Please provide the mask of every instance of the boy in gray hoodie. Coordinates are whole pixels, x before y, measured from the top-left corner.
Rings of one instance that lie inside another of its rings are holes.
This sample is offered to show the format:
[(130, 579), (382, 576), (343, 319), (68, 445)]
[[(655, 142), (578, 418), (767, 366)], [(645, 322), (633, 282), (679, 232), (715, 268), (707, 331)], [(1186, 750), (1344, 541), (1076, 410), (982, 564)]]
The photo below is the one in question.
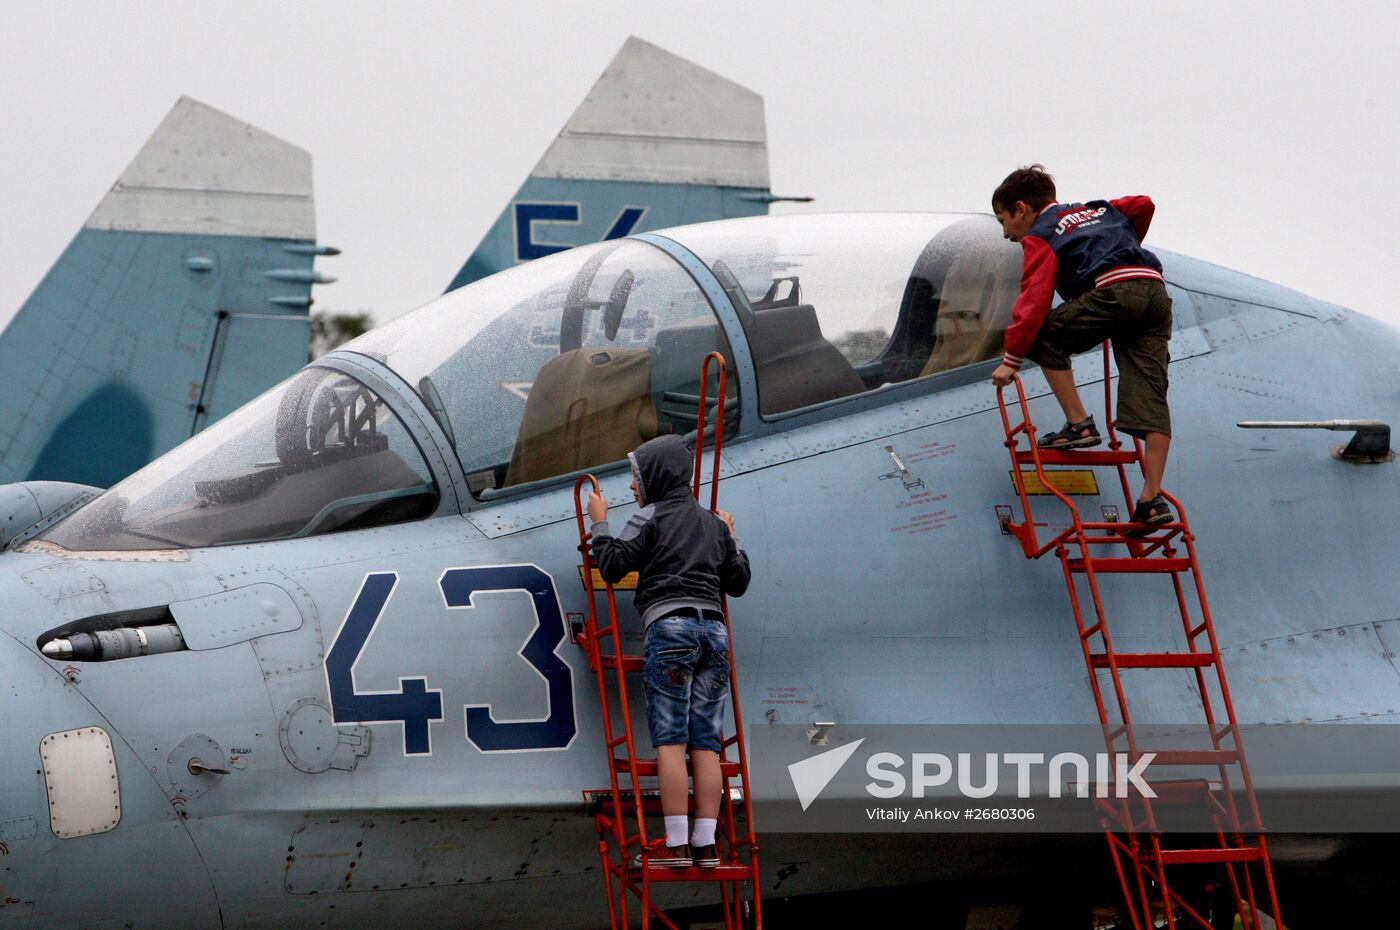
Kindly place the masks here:
[[(633, 479), (631, 487), (641, 508), (615, 537), (607, 526), (607, 502), (596, 492), (589, 496), (588, 511), (592, 521), (593, 557), (604, 580), (614, 584), (634, 569), (640, 574), (633, 602), (645, 622), (643, 674), (651, 739), (657, 749), (661, 799), (667, 834), (645, 849), (646, 859), (654, 866), (714, 868), (720, 863), (715, 837), (723, 780), (719, 762), (724, 705), (729, 682), (729, 643), (720, 603), (721, 594), (737, 597), (745, 593), (751, 577), (747, 555), (737, 546), (732, 515), (707, 511), (692, 498), (693, 455), (680, 436), (665, 435), (644, 443), (629, 455)], [(696, 813), (695, 828), (687, 843), (687, 748), (693, 765)]]

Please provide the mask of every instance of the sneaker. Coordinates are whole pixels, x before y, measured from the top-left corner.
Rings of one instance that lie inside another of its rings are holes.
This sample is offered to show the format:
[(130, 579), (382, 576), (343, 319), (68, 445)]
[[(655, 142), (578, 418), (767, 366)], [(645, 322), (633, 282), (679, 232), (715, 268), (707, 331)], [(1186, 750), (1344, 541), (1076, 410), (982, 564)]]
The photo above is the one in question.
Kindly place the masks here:
[(1127, 530), (1127, 535), (1133, 537), (1140, 537), (1148, 535), (1156, 527), (1162, 524), (1172, 522), (1175, 516), (1169, 504), (1161, 494), (1149, 500), (1138, 502), (1134, 510), (1131, 523), (1143, 525)]
[(720, 864), (720, 858), (716, 844), (708, 844), (710, 845), (692, 847), (694, 865), (703, 869), (717, 868)]
[(689, 844), (683, 844), (677, 847), (668, 846), (663, 838), (656, 838), (633, 857), (632, 864), (634, 868), (640, 868), (647, 864), (653, 867), (668, 868), (687, 868), (694, 865)]
[(1075, 423), (1068, 422), (1058, 431), (1049, 433), (1040, 437), (1037, 444), (1040, 449), (1073, 449), (1100, 445), (1102, 440), (1091, 413), (1085, 420)]

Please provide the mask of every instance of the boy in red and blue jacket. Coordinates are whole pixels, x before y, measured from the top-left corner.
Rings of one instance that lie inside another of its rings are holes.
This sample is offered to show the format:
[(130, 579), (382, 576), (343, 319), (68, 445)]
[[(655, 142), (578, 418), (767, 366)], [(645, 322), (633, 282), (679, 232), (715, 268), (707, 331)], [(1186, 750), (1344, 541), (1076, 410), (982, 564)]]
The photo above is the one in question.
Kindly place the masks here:
[[(1077, 203), (1058, 203), (1053, 179), (1039, 164), (1013, 171), (994, 192), (991, 204), (1006, 238), (1024, 246), (1022, 285), (1005, 338), (1005, 356), (991, 378), (998, 387), (1007, 386), (1027, 357), (1039, 364), (1067, 419), (1063, 428), (1039, 439), (1041, 448), (1071, 449), (1098, 445), (1102, 438), (1078, 395), (1069, 357), (1111, 340), (1120, 377), (1116, 428), (1144, 440), (1144, 484), (1132, 520), (1145, 526), (1129, 535), (1141, 535), (1175, 518), (1160, 489), (1170, 444), (1170, 414), (1166, 399), (1172, 314), (1159, 260), (1141, 245), (1156, 207), (1146, 195)], [(1052, 297), (1057, 289), (1065, 302), (1051, 310)]]

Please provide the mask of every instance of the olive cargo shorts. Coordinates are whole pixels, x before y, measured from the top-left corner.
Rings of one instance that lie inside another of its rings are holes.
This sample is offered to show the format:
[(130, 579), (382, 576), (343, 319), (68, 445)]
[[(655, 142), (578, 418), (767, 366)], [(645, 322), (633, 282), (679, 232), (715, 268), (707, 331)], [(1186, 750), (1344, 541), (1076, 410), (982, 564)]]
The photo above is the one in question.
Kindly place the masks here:
[(1116, 429), (1140, 438), (1151, 432), (1171, 435), (1170, 415), (1166, 397), (1168, 386), (1169, 341), (1172, 331), (1171, 301), (1163, 282), (1147, 278), (1123, 281), (1090, 291), (1051, 309), (1027, 357), (1049, 370), (1069, 370), (1070, 356), (1089, 350), (1110, 339), (1120, 378), (1116, 416)]

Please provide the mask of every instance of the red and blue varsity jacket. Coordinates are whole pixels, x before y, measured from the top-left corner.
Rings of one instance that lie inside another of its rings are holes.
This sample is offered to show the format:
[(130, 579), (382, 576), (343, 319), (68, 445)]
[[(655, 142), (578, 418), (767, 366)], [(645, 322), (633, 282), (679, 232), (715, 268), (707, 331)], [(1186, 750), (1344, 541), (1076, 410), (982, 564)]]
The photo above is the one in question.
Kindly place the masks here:
[(1022, 289), (1014, 305), (1012, 322), (1006, 331), (1003, 364), (1019, 370), (1050, 309), (1055, 290), (1067, 301), (1092, 289), (1135, 278), (1162, 279), (1160, 260), (1141, 246), (1156, 208), (1148, 196), (1130, 196), (1109, 201), (1097, 200), (1082, 204), (1053, 203), (1046, 206), (1021, 242), (1023, 249)]

